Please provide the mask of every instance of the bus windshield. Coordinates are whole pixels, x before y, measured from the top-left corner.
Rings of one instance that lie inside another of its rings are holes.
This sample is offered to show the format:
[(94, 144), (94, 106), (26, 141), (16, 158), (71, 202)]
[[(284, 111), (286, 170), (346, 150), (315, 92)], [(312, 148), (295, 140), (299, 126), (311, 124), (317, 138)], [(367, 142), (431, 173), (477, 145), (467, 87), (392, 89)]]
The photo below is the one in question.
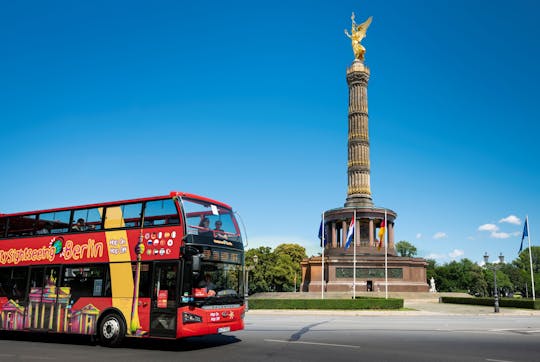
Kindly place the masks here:
[(182, 203), (186, 220), (187, 230), (187, 234), (210, 237), (214, 239), (227, 240), (233, 242), (241, 242), (239, 229), (231, 209), (218, 205), (211, 204), (200, 200), (182, 199)]
[(231, 303), (240, 302), (241, 294), (241, 280), (242, 270), (241, 265), (215, 262), (208, 262), (206, 261), (202, 263), (201, 272), (196, 280), (194, 297), (196, 299), (205, 299), (205, 304), (213, 304), (212, 301), (216, 304)]

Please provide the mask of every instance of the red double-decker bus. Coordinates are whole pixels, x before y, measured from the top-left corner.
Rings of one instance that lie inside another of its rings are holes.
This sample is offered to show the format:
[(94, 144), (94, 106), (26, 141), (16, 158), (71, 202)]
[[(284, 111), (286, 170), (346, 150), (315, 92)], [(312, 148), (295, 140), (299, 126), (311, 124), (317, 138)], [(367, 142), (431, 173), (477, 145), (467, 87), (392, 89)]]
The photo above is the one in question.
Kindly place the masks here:
[(12, 214), (0, 214), (0, 330), (39, 331), (96, 335), (103, 345), (117, 345), (125, 336), (136, 337), (179, 338), (221, 333), (243, 329), (244, 308), (243, 291), (243, 244), (240, 231), (232, 210), (227, 204), (196, 195), (173, 191), (170, 195)]

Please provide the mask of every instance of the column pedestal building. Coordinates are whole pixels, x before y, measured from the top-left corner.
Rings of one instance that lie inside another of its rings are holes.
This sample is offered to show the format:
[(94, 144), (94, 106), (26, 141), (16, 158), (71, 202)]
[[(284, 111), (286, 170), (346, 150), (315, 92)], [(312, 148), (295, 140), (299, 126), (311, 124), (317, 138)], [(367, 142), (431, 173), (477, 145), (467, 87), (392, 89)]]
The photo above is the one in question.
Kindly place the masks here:
[[(427, 263), (423, 258), (398, 257), (395, 250), (394, 228), (397, 215), (393, 210), (374, 206), (371, 193), (370, 178), (370, 147), (368, 127), (368, 104), (367, 93), (370, 70), (364, 63), (365, 50), (360, 44), (371, 21), (371, 17), (360, 26), (355, 23), (353, 13), (351, 34), (345, 32), (352, 40), (355, 59), (347, 69), (346, 77), (349, 91), (348, 134), (348, 181), (347, 196), (344, 207), (327, 210), (324, 214), (325, 256), (324, 265), (324, 280), (322, 274), (322, 256), (302, 260), (302, 291), (320, 292), (322, 287), (326, 291), (353, 291), (353, 257), (356, 248), (356, 281), (355, 286), (357, 291), (382, 291), (386, 290), (385, 279), (385, 246), (379, 240), (379, 230), (386, 218), (388, 290), (393, 291), (427, 292), (429, 288), (426, 275)], [(356, 240), (346, 249), (345, 244), (349, 227), (354, 214), (356, 214)]]

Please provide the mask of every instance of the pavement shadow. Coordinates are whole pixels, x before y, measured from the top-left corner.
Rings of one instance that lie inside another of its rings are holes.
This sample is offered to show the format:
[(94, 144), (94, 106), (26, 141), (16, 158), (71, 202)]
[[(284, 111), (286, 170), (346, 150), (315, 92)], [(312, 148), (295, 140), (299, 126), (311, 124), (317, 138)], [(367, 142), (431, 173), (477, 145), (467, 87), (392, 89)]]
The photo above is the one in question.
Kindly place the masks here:
[[(193, 337), (176, 340), (172, 339), (140, 338), (126, 338), (116, 349), (126, 348), (133, 349), (170, 351), (190, 351), (214, 348), (240, 342), (241, 340), (234, 336), (228, 335), (207, 335), (209, 336)], [(0, 339), (18, 341), (24, 341), (53, 344), (66, 344), (86, 346), (100, 346), (98, 341), (94, 337), (86, 335), (65, 334), (33, 332), (0, 331)]]
[(228, 335), (207, 335), (209, 336), (193, 337), (176, 340), (156, 339), (148, 338), (142, 339), (130, 338), (126, 338), (119, 348), (142, 349), (149, 350), (172, 351), (176, 351), (180, 352), (214, 348), (232, 344), (240, 342), (241, 340), (234, 336)]

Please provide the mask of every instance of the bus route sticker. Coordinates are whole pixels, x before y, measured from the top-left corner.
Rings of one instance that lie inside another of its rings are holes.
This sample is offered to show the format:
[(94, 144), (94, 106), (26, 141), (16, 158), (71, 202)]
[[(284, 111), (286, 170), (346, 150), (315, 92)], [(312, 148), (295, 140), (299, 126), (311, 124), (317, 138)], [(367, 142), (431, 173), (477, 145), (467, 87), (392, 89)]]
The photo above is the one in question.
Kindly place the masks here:
[(157, 304), (158, 308), (166, 308), (167, 306), (168, 294), (168, 290), (159, 290), (158, 295), (158, 299)]

